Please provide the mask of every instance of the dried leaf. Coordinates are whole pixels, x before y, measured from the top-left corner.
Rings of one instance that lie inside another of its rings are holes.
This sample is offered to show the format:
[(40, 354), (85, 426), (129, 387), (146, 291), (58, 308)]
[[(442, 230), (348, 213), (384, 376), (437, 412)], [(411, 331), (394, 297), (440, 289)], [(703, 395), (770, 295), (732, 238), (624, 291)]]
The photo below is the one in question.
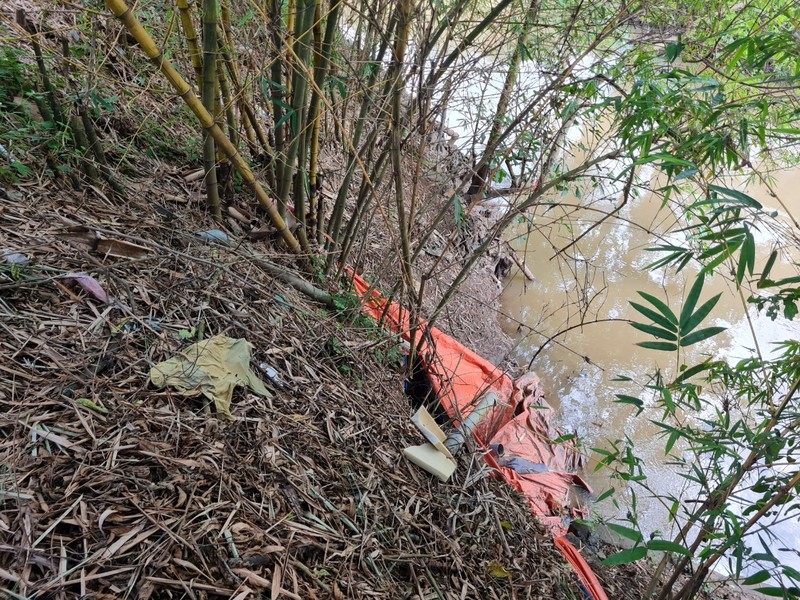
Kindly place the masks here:
[(67, 273), (60, 278), (73, 281), (76, 283), (86, 292), (94, 297), (99, 301), (107, 304), (109, 301), (109, 297), (97, 280), (85, 273)]
[(100, 239), (97, 243), (95, 251), (101, 255), (137, 259), (146, 257), (150, 254), (150, 250), (143, 246), (120, 240), (110, 239)]

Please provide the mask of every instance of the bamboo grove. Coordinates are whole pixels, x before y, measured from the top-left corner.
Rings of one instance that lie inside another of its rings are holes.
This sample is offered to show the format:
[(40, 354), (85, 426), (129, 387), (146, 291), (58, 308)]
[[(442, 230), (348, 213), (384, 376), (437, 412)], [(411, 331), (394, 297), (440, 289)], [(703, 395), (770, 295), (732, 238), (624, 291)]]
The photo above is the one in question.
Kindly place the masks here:
[[(558, 267), (577, 288), (591, 258), (580, 253), (580, 242), (648, 189), (674, 214), (673, 232), (688, 241), (654, 248), (667, 254), (653, 268), (697, 267), (703, 276), (726, 276), (745, 302), (793, 318), (797, 313), (800, 277), (769, 279), (774, 256), (758, 277), (752, 231), (763, 226), (776, 240), (775, 256), (800, 246), (800, 225), (795, 221), (769, 230), (761, 205), (727, 186), (728, 177), (746, 172), (767, 182), (769, 168), (797, 163), (800, 109), (800, 10), (792, 0), (713, 1), (685, 0), (584, 2), (580, 0), (372, 0), (252, 0), (242, 3), (220, 0), (107, 0), (85, 11), (96, 24), (112, 13), (94, 55), (110, 62), (117, 51), (149, 59), (147, 78), (159, 73), (194, 116), (192, 125), (202, 136), (197, 163), (202, 164), (205, 201), (211, 217), (222, 224), (243, 185), (276, 231), (275, 253), (289, 251), (304, 272), (332, 285), (347, 266), (360, 265), (369, 243), (381, 246), (372, 274), (381, 288), (430, 324), (434, 324), (481, 259), (513, 224), (536, 230), (540, 218), (551, 213), (573, 238), (531, 269)], [(674, 582), (694, 557), (706, 560), (682, 590), (650, 588), (651, 597), (692, 598), (712, 567), (757, 524), (718, 511), (739, 489), (743, 474), (766, 455), (767, 443), (757, 438), (750, 458), (737, 462), (733, 437), (717, 462), (740, 471), (712, 473), (704, 483), (703, 501), (675, 511), (676, 537), (656, 540), (680, 565), (669, 572), (666, 556), (658, 569)], [(69, 80), (71, 103), (63, 102), (51, 79), (54, 62), (61, 73), (69, 69), (64, 60), (43, 55), (40, 32), (18, 12), (17, 23), (33, 53), (39, 91), (34, 98), (44, 120), (55, 122), (77, 152), (83, 177), (124, 197), (125, 189), (105, 152), (79, 75)], [(642, 313), (665, 326), (636, 325), (659, 338), (649, 347), (674, 352), (677, 366), (694, 375), (708, 372), (760, 395), (763, 432), (795, 436), (795, 360), (762, 361), (746, 375), (680, 364), (679, 341), (695, 339), (679, 331), (680, 319), (669, 309)], [(668, 386), (660, 373), (645, 388), (696, 402), (704, 389), (677, 375)], [(469, 240), (470, 217), (501, 195), (505, 204), (479, 240)], [(797, 497), (795, 472), (774, 484), (782, 503)], [(631, 561), (653, 549), (639, 532), (633, 516)], [(604, 460), (622, 478), (634, 479), (622, 450)], [(564, 332), (588, 325), (589, 300), (578, 300), (579, 322), (566, 323)], [(463, 139), (449, 134), (447, 115), (458, 112)], [(439, 174), (437, 194), (425, 193), (425, 174)], [(456, 158), (455, 169), (443, 168), (442, 145)], [(696, 465), (702, 464), (710, 446), (698, 445)], [(754, 513), (760, 517), (776, 504), (766, 499)], [(563, 332), (543, 335), (540, 352)], [(720, 543), (723, 524), (737, 534)], [(672, 428), (692, 443), (682, 422)], [(443, 271), (447, 282), (431, 291)], [(628, 223), (650, 234), (648, 224)], [(444, 248), (428, 251), (438, 237)]]

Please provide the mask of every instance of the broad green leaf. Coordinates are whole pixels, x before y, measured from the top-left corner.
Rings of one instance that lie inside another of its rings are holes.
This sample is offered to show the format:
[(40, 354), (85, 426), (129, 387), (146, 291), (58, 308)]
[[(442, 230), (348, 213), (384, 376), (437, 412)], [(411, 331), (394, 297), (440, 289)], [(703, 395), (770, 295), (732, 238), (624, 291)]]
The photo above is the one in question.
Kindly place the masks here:
[(684, 347), (689, 346), (714, 336), (727, 329), (724, 327), (711, 327), (709, 328), (701, 329), (685, 337), (680, 340), (680, 346)]
[(660, 339), (664, 339), (672, 341), (677, 341), (677, 335), (670, 331), (654, 326), (641, 324), (636, 322), (631, 322), (630, 325), (636, 329)]
[(664, 302), (653, 296), (644, 292), (639, 291), (638, 294), (653, 305), (659, 312), (671, 322), (677, 326), (679, 322), (675, 315)]
[(644, 316), (651, 319), (654, 322), (668, 330), (673, 332), (677, 332), (677, 326), (659, 313), (649, 308), (637, 303), (631, 301), (630, 304), (634, 309)]
[(668, 552), (679, 554), (686, 556), (690, 556), (690, 553), (688, 549), (681, 545), (671, 541), (655, 539), (647, 542), (647, 549), (655, 551)]
[(611, 523), (607, 523), (606, 525), (609, 529), (613, 531), (622, 537), (631, 540), (635, 542), (641, 542), (643, 538), (641, 533), (637, 530), (617, 524)]
[(629, 549), (612, 555), (603, 560), (601, 564), (604, 566), (612, 566), (634, 562), (643, 558), (646, 556), (647, 552), (646, 547), (640, 546), (635, 548)]
[(670, 342), (655, 342), (648, 341), (644, 342), (640, 342), (635, 345), (648, 349), (663, 351), (675, 351), (679, 347), (675, 344)]
[(715, 307), (721, 296), (721, 292), (709, 300), (705, 303), (695, 312), (691, 316), (685, 325), (681, 327), (681, 335), (685, 336), (695, 329), (711, 311)]
[(699, 274), (688, 294), (683, 306), (680, 317), (680, 330), (682, 331), (687, 325), (701, 294), (704, 282), (704, 274)]

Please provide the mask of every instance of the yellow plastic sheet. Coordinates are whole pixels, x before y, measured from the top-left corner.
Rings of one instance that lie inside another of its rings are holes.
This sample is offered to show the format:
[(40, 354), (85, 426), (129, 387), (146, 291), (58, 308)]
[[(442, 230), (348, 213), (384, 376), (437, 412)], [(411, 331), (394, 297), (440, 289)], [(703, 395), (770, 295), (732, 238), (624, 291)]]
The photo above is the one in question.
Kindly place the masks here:
[(214, 401), (218, 415), (225, 420), (234, 420), (230, 410), (234, 388), (238, 386), (247, 387), (255, 393), (265, 397), (271, 397), (270, 393), (250, 367), (252, 345), (244, 339), (233, 339), (226, 336), (216, 336), (206, 340), (193, 344), (175, 356), (152, 367), (149, 376), (153, 385), (158, 388), (170, 387), (187, 396), (203, 395)]

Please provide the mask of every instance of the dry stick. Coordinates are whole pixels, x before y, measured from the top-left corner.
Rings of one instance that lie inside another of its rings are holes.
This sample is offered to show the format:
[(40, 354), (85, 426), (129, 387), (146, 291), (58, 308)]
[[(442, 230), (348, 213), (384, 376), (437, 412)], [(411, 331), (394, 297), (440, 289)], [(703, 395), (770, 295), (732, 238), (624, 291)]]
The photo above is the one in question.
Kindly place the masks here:
[[(506, 118), (507, 111), (517, 80), (519, 67), (523, 53), (526, 47), (530, 31), (538, 13), (539, 0), (533, 0), (525, 16), (525, 20), (514, 48), (499, 99), (486, 145), (487, 150), (496, 146), (497, 140), (501, 133), (502, 125)], [(483, 161), (483, 166), (475, 170), (468, 194), (473, 196), (485, 187), (489, 175), (491, 158)]]
[[(217, 81), (216, 71), (217, 39), (217, 14), (218, 8), (216, 0), (203, 0), (203, 53), (202, 86), (202, 104), (209, 113), (216, 114), (215, 108)], [(204, 134), (203, 153), (204, 179), (209, 208), (214, 218), (219, 221), (222, 217), (216, 169), (216, 152), (214, 139), (207, 130)]]
[[(239, 103), (241, 113), (246, 116), (247, 120), (246, 126), (248, 131), (248, 140), (251, 132), (261, 145), (263, 151), (269, 157), (273, 157), (273, 151), (266, 136), (260, 126), (254, 110), (246, 97), (238, 75), (238, 70), (227, 49), (227, 45), (220, 45), (218, 48), (226, 68), (233, 90), (233, 92)], [(270, 161), (268, 173), (268, 183), (271, 188), (275, 188), (275, 168), (274, 161)], [(258, 154), (257, 150), (252, 152), (254, 155)]]
[(289, 229), (270, 198), (255, 178), (252, 172), (225, 134), (215, 123), (213, 118), (192, 91), (191, 87), (160, 52), (154, 41), (139, 22), (124, 0), (106, 0), (106, 5), (123, 24), (151, 60), (161, 71), (195, 115), (203, 127), (221, 148), (246, 183), (252, 188), (257, 200), (267, 212), (268, 218), (288, 247), (295, 254), (300, 255), (299, 260), (303, 266), (308, 266), (308, 257), (302, 254), (306, 252), (310, 254), (309, 248), (302, 248)]
[[(375, 84), (380, 70), (380, 65), (387, 50), (389, 37), (385, 36), (382, 41), (374, 61), (371, 62), (372, 71), (365, 87), (366, 91), (363, 97), (352, 140), (353, 150), (330, 217), (327, 224), (326, 230), (328, 237), (334, 241), (326, 245), (326, 250), (333, 250), (333, 246), (339, 243), (341, 239), (341, 224), (350, 183), (358, 164), (358, 155), (369, 153), (376, 140), (382, 124), (382, 118), (378, 120), (373, 131), (364, 146), (358, 148), (372, 98), (371, 91)], [(394, 12), (389, 27), (390, 36), (396, 25), (396, 15)], [(331, 253), (326, 265), (326, 273), (330, 270), (333, 263), (333, 254)]]

